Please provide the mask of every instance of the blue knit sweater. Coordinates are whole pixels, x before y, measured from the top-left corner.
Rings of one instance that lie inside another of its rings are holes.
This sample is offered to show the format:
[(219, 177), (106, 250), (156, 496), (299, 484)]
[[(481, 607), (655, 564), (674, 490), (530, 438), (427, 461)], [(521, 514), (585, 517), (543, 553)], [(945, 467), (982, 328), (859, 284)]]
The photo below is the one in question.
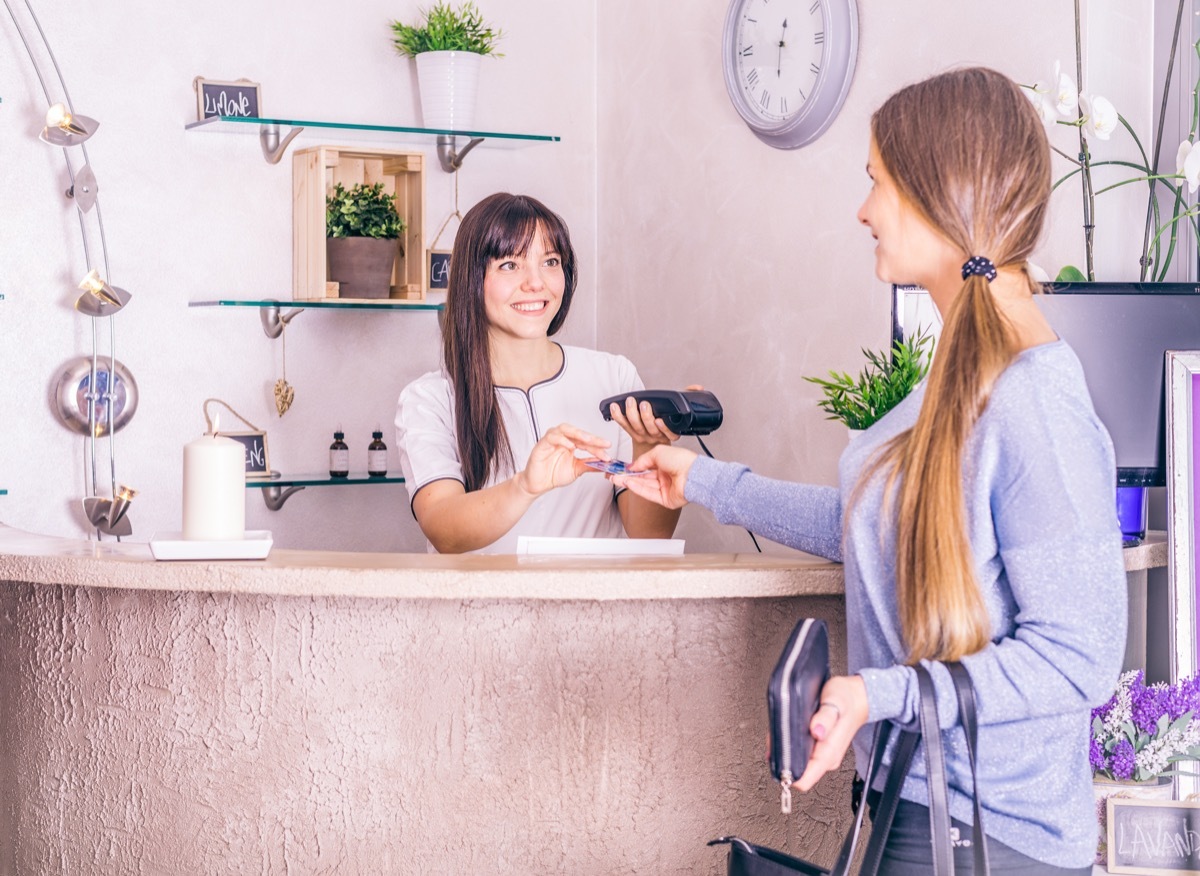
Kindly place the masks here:
[[(1066, 343), (1058, 341), (1024, 350), (1000, 377), (964, 451), (964, 498), (977, 578), (992, 622), (992, 644), (963, 660), (976, 688), (980, 722), (979, 775), (986, 834), (1031, 857), (1064, 868), (1090, 864), (1096, 845), (1096, 822), (1088, 756), (1091, 708), (1107, 699), (1116, 685), (1125, 648), (1127, 596), (1119, 526), (1115, 514), (1115, 462), (1110, 438), (1094, 411), (1078, 359)], [(844, 520), (851, 493), (870, 458), (886, 441), (914, 424), (925, 394), (923, 384), (895, 409), (851, 443), (840, 459), (838, 489), (760, 478), (741, 465), (697, 458), (686, 483), (686, 498), (711, 508), (721, 522), (745, 526), (776, 541), (845, 564), (848, 666), (865, 680), (872, 722), (886, 719), (908, 726), (917, 722), (918, 689), (914, 670), (906, 665), (895, 592), (895, 531), (883, 514), (883, 476), (874, 477)], [(952, 682), (944, 666), (932, 664), (950, 779), (952, 816), (972, 823), (970, 771)], [(901, 796), (927, 804), (923, 753), (918, 751)], [(865, 764), (872, 730), (868, 724), (854, 741), (858, 764)]]

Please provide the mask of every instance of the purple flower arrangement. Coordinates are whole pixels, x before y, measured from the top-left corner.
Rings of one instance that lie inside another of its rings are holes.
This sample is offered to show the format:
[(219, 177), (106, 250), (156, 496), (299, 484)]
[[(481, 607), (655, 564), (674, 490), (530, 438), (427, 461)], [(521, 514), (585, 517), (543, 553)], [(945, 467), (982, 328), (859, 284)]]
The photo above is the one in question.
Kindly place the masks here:
[(1161, 683), (1146, 686), (1142, 671), (1123, 673), (1113, 695), (1105, 704), (1093, 710), (1090, 761), (1095, 776), (1108, 779), (1146, 781), (1162, 776), (1172, 776), (1182, 772), (1174, 766), (1179, 761), (1200, 758), (1200, 678), (1189, 678), (1170, 685)]

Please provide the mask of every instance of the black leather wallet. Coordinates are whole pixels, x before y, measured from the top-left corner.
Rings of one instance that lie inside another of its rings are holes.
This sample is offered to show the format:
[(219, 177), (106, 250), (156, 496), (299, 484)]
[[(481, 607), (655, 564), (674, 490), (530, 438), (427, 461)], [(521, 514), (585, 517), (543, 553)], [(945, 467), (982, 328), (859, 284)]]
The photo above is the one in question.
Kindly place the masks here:
[(783, 794), (782, 802), (785, 812), (790, 811), (790, 786), (803, 772), (811, 755), (814, 743), (808, 727), (818, 707), (821, 689), (830, 676), (827, 623), (819, 619), (805, 618), (799, 621), (790, 636), (770, 679), (767, 692), (770, 734), (770, 763), (773, 777), (781, 783)]
[(655, 417), (663, 420), (669, 430), (680, 435), (706, 435), (716, 430), (723, 422), (723, 409), (713, 393), (702, 390), (676, 391), (672, 390), (640, 390), (606, 398), (600, 404), (600, 410), (605, 420), (611, 420), (610, 405), (616, 403), (623, 408), (627, 399), (632, 396), (639, 404), (645, 400), (651, 404)]

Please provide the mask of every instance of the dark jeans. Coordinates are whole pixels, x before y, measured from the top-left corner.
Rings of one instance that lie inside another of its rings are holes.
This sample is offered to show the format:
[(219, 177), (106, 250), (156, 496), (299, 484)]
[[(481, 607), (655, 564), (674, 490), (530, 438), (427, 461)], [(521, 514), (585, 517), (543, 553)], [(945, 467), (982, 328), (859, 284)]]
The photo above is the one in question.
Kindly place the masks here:
[[(880, 876), (928, 876), (932, 871), (932, 850), (928, 807), (901, 799), (886, 844), (879, 872)], [(1092, 868), (1067, 869), (1053, 866), (1033, 859), (989, 837), (987, 843), (990, 871), (995, 874), (1019, 874), (1027, 876), (1090, 876)], [(954, 849), (955, 871), (959, 874), (973, 873), (972, 826), (952, 819), (952, 828), (957, 829), (959, 840)]]

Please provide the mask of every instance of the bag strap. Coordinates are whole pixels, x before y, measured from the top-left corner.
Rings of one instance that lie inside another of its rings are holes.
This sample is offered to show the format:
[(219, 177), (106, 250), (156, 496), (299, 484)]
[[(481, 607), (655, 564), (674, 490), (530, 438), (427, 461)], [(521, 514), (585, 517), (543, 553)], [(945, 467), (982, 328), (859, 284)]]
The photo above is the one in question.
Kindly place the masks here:
[(915, 667), (920, 695), (919, 710), (920, 723), (925, 742), (924, 749), (928, 789), (933, 870), (934, 876), (951, 876), (955, 873), (951, 835), (951, 822), (948, 797), (948, 780), (937, 710), (936, 695), (931, 675), (925, 666), (918, 663)]
[(954, 682), (959, 704), (960, 718), (963, 725), (972, 775), (974, 816), (973, 840), (974, 860), (974, 873), (986, 875), (990, 872), (986, 842), (986, 835), (983, 829), (983, 813), (977, 771), (978, 727), (975, 695), (970, 675), (964, 666), (958, 662), (945, 663)]
[[(876, 805), (870, 834), (860, 870), (860, 876), (875, 876), (881, 864), (883, 851), (900, 799), (900, 793), (921, 737), (920, 731), (905, 731), (900, 734), (885, 786)], [(865, 788), (868, 795), (871, 790), (869, 783)], [(859, 810), (867, 807), (865, 799)]]
[[(852, 862), (854, 851), (860, 836), (864, 812), (867, 808), (865, 798), (858, 808), (853, 826), (843, 842), (842, 848), (834, 865), (829, 872), (830, 876), (847, 876)], [(879, 722), (876, 727), (872, 745), (870, 759), (864, 780), (866, 789), (869, 793), (872, 783), (881, 766), (891, 728), (890, 722)], [(875, 832), (874, 827), (870, 837), (873, 844)], [(865, 869), (859, 873), (867, 874)]]

